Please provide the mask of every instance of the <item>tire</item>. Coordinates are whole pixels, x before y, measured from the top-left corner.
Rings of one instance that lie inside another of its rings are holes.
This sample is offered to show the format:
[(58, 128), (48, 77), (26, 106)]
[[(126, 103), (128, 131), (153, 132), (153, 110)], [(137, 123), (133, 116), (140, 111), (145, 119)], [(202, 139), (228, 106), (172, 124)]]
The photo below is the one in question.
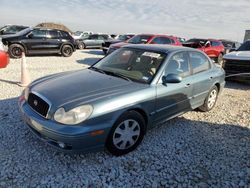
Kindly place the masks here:
[(135, 111), (129, 111), (120, 116), (111, 129), (106, 142), (106, 149), (112, 154), (116, 156), (118, 156), (126, 154), (136, 149), (143, 139), (146, 129), (145, 121), (141, 114)]
[(220, 53), (217, 59), (217, 63), (221, 66), (223, 65), (223, 55), (224, 54)]
[(200, 110), (204, 112), (206, 112), (212, 110), (212, 109), (215, 105), (218, 97), (218, 90), (217, 86), (213, 86), (211, 90), (209, 92), (207, 96), (203, 105), (199, 107), (199, 111)]
[(105, 49), (103, 49), (103, 53), (106, 55), (107, 54), (107, 50)]
[(66, 57), (70, 57), (73, 53), (73, 49), (72, 46), (68, 45), (63, 45), (61, 51), (62, 56)]
[(81, 50), (86, 48), (85, 44), (81, 42), (78, 44), (78, 48)]
[(11, 58), (20, 58), (22, 57), (22, 53), (25, 52), (24, 47), (22, 45), (16, 44), (11, 44), (8, 49), (9, 54)]

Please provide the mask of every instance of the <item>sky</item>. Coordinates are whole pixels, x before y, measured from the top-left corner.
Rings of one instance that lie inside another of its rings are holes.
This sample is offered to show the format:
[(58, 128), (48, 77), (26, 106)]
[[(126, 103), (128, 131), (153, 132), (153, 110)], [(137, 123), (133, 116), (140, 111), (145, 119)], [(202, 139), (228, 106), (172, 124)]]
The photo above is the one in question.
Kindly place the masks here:
[(126, 33), (145, 33), (166, 34), (189, 38), (197, 37), (206, 38), (227, 39), (236, 40), (241, 42), (244, 38), (245, 30), (250, 29), (250, 0), (38, 0), (0, 0), (0, 26), (7, 24), (18, 24), (34, 26), (42, 22), (48, 22), (61, 23), (65, 25), (73, 31), (81, 30), (82, 31), (89, 31), (107, 33), (115, 33), (119, 34)]

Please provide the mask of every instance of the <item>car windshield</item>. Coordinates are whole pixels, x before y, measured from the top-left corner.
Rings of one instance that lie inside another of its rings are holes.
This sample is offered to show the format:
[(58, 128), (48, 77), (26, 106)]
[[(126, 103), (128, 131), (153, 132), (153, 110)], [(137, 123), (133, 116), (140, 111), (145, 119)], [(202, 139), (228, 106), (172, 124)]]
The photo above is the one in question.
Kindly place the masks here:
[(150, 35), (139, 35), (132, 37), (128, 42), (128, 43), (137, 44), (146, 44), (152, 36)]
[(250, 41), (247, 41), (244, 43), (239, 47), (237, 51), (250, 51)]
[(233, 42), (227, 41), (221, 41), (224, 47), (232, 47), (233, 46)]
[(100, 72), (111, 75), (120, 77), (137, 82), (150, 84), (160, 66), (166, 57), (166, 54), (161, 53), (157, 52), (153, 52), (140, 49), (122, 48), (107, 56), (91, 67), (90, 68), (95, 69)]
[(15, 34), (19, 35), (24, 35), (31, 31), (33, 29), (29, 28), (27, 28), (23, 30), (18, 32), (18, 33)]
[(127, 40), (127, 36), (125, 35), (119, 35), (118, 40), (123, 40), (121, 41)]
[(14, 34), (18, 32), (23, 30), (24, 29), (28, 27), (22, 26), (6, 26), (0, 29), (2, 32), (2, 33), (7, 34)]
[(79, 36), (83, 33), (80, 31), (78, 31), (74, 33), (75, 36)]
[(189, 40), (184, 43), (183, 42), (183, 46), (185, 46), (195, 48), (199, 48), (203, 46), (207, 43), (208, 40), (202, 39), (191, 39)]

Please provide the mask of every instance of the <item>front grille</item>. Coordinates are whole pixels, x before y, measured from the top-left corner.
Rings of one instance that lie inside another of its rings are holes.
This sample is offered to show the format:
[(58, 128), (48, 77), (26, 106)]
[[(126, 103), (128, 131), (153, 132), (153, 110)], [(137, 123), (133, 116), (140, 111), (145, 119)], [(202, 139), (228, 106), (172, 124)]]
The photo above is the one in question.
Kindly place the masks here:
[(232, 74), (245, 73), (249, 73), (250, 71), (250, 61), (244, 60), (226, 60), (224, 65), (224, 69), (227, 75)]
[(43, 117), (47, 117), (48, 112), (50, 105), (44, 100), (40, 97), (32, 93), (30, 93), (28, 99), (28, 103), (31, 107), (34, 110), (39, 114), (43, 116)]

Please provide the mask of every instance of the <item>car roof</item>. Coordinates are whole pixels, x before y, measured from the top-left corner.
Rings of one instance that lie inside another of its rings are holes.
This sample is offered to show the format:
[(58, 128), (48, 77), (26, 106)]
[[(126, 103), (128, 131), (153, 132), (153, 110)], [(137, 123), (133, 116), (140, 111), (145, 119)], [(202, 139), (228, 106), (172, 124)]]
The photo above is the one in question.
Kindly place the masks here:
[(191, 51), (196, 51), (201, 52), (195, 49), (181, 46), (166, 45), (150, 44), (128, 44), (130, 45), (126, 45), (121, 48), (130, 48), (146, 50), (158, 52), (163, 53), (169, 53), (177, 51), (184, 51), (182, 50)]

